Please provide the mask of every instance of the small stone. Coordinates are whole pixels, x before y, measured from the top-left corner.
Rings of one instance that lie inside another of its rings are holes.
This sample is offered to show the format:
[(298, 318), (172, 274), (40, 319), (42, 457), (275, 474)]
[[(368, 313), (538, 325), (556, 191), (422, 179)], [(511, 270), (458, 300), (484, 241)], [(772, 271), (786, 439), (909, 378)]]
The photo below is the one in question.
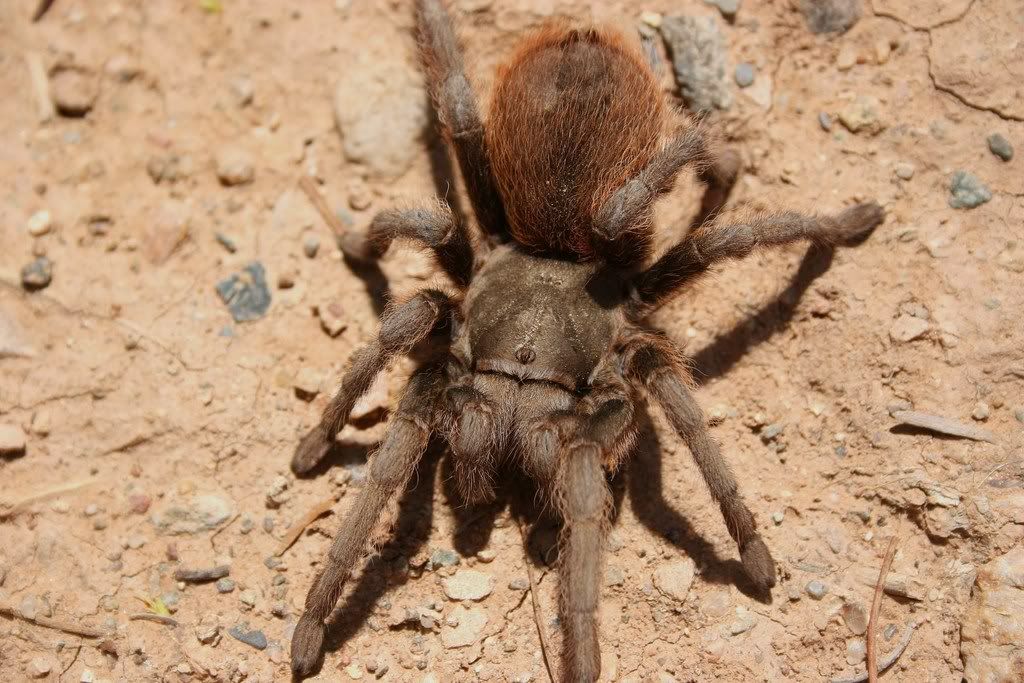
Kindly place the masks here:
[(476, 570), (463, 569), (456, 571), (454, 575), (442, 581), (443, 589), (447, 597), (453, 600), (481, 600), (489, 595), (493, 589), (493, 576)]
[(178, 201), (169, 201), (162, 204), (153, 220), (144, 228), (142, 239), (142, 251), (147, 260), (154, 265), (160, 265), (167, 261), (180, 245), (187, 239), (190, 229), (190, 214), (188, 206)]
[(864, 661), (866, 654), (866, 644), (863, 639), (857, 638), (848, 641), (846, 659), (848, 664), (852, 666), (856, 665)]
[(977, 421), (985, 421), (989, 418), (991, 413), (990, 406), (985, 402), (978, 402), (975, 407), (972, 413), (972, 418)]
[(249, 630), (248, 624), (240, 624), (229, 629), (229, 634), (237, 640), (254, 648), (260, 650), (266, 649), (268, 642), (264, 633), (259, 630)]
[(434, 550), (430, 556), (430, 564), (432, 569), (436, 569), (439, 567), (450, 567), (460, 565), (460, 558), (458, 554), (449, 549), (440, 548)]
[(214, 236), (217, 242), (222, 246), (230, 253), (235, 253), (239, 250), (236, 242), (232, 237), (220, 232), (216, 232)]
[(320, 320), (322, 329), (332, 337), (336, 337), (348, 326), (344, 316), (344, 310), (340, 303), (336, 302), (331, 302), (326, 304), (322, 304), (317, 307), (317, 314)]
[(772, 513), (771, 518), (775, 525), (781, 525), (784, 520), (784, 511), (777, 511)]
[(992, 197), (991, 191), (974, 174), (961, 170), (955, 172), (950, 183), (950, 192), (949, 205), (953, 208), (963, 208), (968, 209), (975, 208), (989, 201)]
[(146, 514), (151, 506), (152, 500), (148, 495), (142, 494), (132, 494), (129, 498), (129, 509), (131, 513), (141, 515)]
[(1014, 410), (1014, 416), (1017, 421), (1024, 424), (1024, 408)]
[(1011, 161), (1014, 155), (1014, 151), (1012, 146), (1008, 140), (1002, 135), (998, 133), (994, 133), (988, 137), (987, 141), (989, 149), (995, 156), (1006, 162)]
[(445, 649), (451, 649), (469, 646), (477, 641), (482, 635), (488, 620), (486, 611), (476, 606), (467, 608), (460, 604), (451, 613), (442, 630), (441, 637)]
[(879, 37), (873, 42), (875, 60), (877, 64), (882, 65), (888, 62), (892, 52), (892, 45), (889, 39), (883, 37)]
[(694, 562), (688, 558), (663, 564), (654, 571), (653, 582), (655, 587), (665, 595), (679, 602), (684, 602), (694, 578), (695, 568)]
[(188, 535), (215, 529), (228, 520), (233, 512), (231, 503), (223, 498), (213, 495), (204, 494), (195, 496), (184, 506), (180, 503), (171, 503), (151, 516), (151, 522), (159, 529), (168, 535)]
[(898, 343), (906, 343), (919, 338), (925, 334), (930, 328), (928, 321), (922, 319), (905, 313), (903, 313), (890, 325), (889, 334), (891, 340)]
[(211, 615), (204, 615), (196, 627), (195, 632), (197, 639), (204, 644), (215, 644), (219, 640), (220, 628), (215, 616)]
[(828, 593), (828, 586), (819, 580), (812, 580), (806, 584), (805, 589), (806, 593), (815, 600), (820, 600)]
[(220, 282), (216, 286), (216, 290), (221, 299), (228, 307), (235, 322), (242, 322), (255, 320), (264, 316), (269, 308), (271, 301), (270, 291), (267, 286), (264, 267), (261, 262), (252, 262), (244, 268), (242, 272), (234, 274)]
[(901, 162), (895, 165), (895, 175), (902, 180), (908, 181), (913, 178), (916, 169), (913, 164), (906, 162)]
[(739, 10), (741, 4), (741, 0), (705, 0), (706, 4), (716, 7), (720, 11), (722, 15), (728, 19), (733, 19)]
[(266, 494), (266, 506), (271, 509), (277, 509), (291, 498), (289, 491), (290, 483), (287, 477), (278, 475), (271, 483)]
[(365, 181), (360, 178), (356, 178), (351, 181), (348, 186), (348, 201), (351, 208), (357, 211), (361, 211), (370, 207), (373, 201), (373, 196), (370, 188)]
[(96, 683), (96, 679), (95, 674), (92, 670), (88, 669), (83, 669), (78, 683)]
[(529, 580), (525, 577), (519, 577), (514, 579), (509, 582), (508, 587), (510, 590), (519, 591), (525, 591), (529, 589), (530, 585)]
[(778, 436), (782, 434), (785, 426), (777, 423), (773, 423), (766, 426), (762, 429), (759, 435), (763, 443), (769, 443), (775, 440)]
[(23, 430), (17, 425), (6, 423), (0, 423), (0, 457), (8, 458), (24, 456), (27, 446), (27, 438)]
[(31, 236), (36, 237), (42, 236), (50, 232), (52, 225), (52, 218), (50, 212), (46, 210), (41, 210), (34, 213), (28, 220), (26, 226), (28, 232)]
[(676, 79), (684, 101), (689, 108), (697, 112), (707, 112), (715, 109), (728, 110), (732, 104), (732, 95), (726, 81), (726, 54), (723, 36), (714, 17), (673, 16), (664, 18), (660, 30), (671, 57)]
[(735, 69), (734, 78), (738, 86), (742, 88), (745, 88), (753, 84), (756, 74), (755, 67), (749, 63), (740, 63)]
[(146, 538), (140, 535), (132, 535), (126, 541), (127, 548), (135, 550), (143, 547), (146, 543)]
[(480, 562), (484, 563), (488, 563), (493, 562), (496, 557), (496, 551), (489, 549), (484, 549), (477, 553), (476, 557)]
[(252, 103), (254, 98), (254, 87), (252, 81), (247, 77), (243, 76), (233, 79), (230, 85), (231, 93), (237, 106), (241, 108), (246, 107)]
[(53, 668), (52, 662), (48, 657), (42, 656), (37, 656), (32, 658), (27, 667), (27, 674), (32, 678), (40, 679), (48, 677)]
[(866, 610), (860, 605), (856, 603), (847, 603), (843, 606), (841, 614), (845, 624), (854, 635), (864, 635), (867, 629), (868, 615)]
[(236, 587), (235, 581), (225, 576), (224, 578), (218, 579), (216, 583), (216, 588), (219, 593), (225, 594), (233, 592)]
[(40, 256), (22, 268), (21, 273), (21, 281), (23, 288), (29, 291), (37, 291), (45, 288), (51, 284), (52, 280), (52, 265), (51, 260), (44, 256)]
[(604, 575), (604, 585), (608, 587), (624, 585), (625, 577), (623, 570), (619, 567), (610, 565), (605, 568)]
[(862, 131), (870, 135), (876, 135), (885, 129), (886, 125), (881, 116), (881, 105), (878, 99), (869, 95), (859, 95), (839, 112), (839, 120), (850, 132), (857, 133)]
[(242, 604), (250, 609), (255, 607), (258, 597), (258, 595), (256, 591), (252, 589), (247, 589), (240, 592), (239, 598)]
[(800, 9), (810, 30), (815, 34), (832, 33), (841, 33), (847, 31), (859, 20), (862, 11), (860, 0), (801, 0)]
[(729, 633), (733, 636), (739, 635), (752, 629), (757, 624), (756, 615), (748, 609), (743, 607), (736, 607), (736, 619), (729, 625)]
[(50, 75), (50, 87), (53, 103), (60, 114), (67, 117), (81, 117), (86, 115), (92, 108), (98, 96), (99, 90), (98, 78), (91, 70), (84, 67), (72, 65), (62, 65), (55, 68)]
[(845, 43), (840, 49), (836, 58), (836, 66), (841, 71), (847, 71), (857, 64), (858, 56), (857, 47), (850, 43)]
[(320, 393), (324, 377), (323, 373), (319, 370), (307, 366), (300, 369), (295, 378), (293, 384), (296, 396), (305, 401), (310, 401)]
[(228, 147), (219, 151), (216, 157), (216, 169), (217, 177), (224, 186), (235, 186), (247, 184), (253, 181), (255, 172), (254, 165), (250, 156), (243, 150), (232, 147)]
[(311, 235), (304, 240), (303, 245), (303, 251), (305, 256), (311, 259), (316, 257), (320, 247), (320, 238), (315, 235)]

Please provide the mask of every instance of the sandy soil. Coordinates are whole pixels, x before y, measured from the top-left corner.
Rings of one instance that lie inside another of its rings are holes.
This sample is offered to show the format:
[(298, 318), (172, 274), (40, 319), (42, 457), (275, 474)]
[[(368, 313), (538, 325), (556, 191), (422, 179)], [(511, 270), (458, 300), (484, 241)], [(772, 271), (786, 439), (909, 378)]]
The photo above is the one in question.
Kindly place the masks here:
[[(28, 0), (0, 6), (0, 243), (0, 422), (11, 439), (26, 434), (25, 454), (0, 460), (0, 605), (13, 609), (0, 618), (0, 679), (80, 681), (287, 680), (289, 635), (339, 516), (321, 516), (277, 559), (286, 531), (327, 497), (346, 507), (363, 475), (365, 449), (351, 448), (318, 477), (296, 481), (287, 468), (297, 437), (314, 423), (351, 351), (375, 333), (376, 311), (366, 284), (343, 263), (326, 226), (295, 183), (304, 174), (316, 177), (328, 202), (357, 230), (393, 201), (449, 193), (437, 137), (428, 128), (406, 2), (59, 1), (38, 24)], [(878, 198), (889, 217), (868, 242), (823, 263), (798, 246), (728, 265), (655, 317), (694, 358), (700, 396), (782, 571), (770, 603), (745, 593), (733, 544), (689, 457), (656, 410), (637, 456), (617, 482), (621, 502), (609, 549), (601, 615), (605, 678), (624, 681), (823, 680), (862, 672), (863, 618), (889, 537), (900, 538), (892, 570), (910, 597), (886, 597), (881, 608), (880, 651), (890, 652), (908, 624), (920, 624), (888, 680), (959, 681), (963, 675), (960, 629), (977, 568), (1018, 544), (1024, 531), (1024, 338), (1020, 312), (1024, 303), (1024, 184), (1020, 158), (1004, 163), (985, 142), (995, 132), (1024, 148), (1014, 0), (916, 3), (880, 0), (843, 36), (812, 35), (794, 4), (746, 0), (733, 24), (699, 0), (601, 3), (459, 0), (456, 6), (480, 91), (519, 33), (555, 13), (639, 25), (641, 12), (714, 16), (726, 39), (733, 107), (715, 117), (747, 163), (731, 204), (833, 211), (856, 199)], [(533, 609), (521, 532), (508, 510), (454, 511), (437, 454), (425, 463), (403, 505), (399, 535), (352, 585), (319, 680), (452, 681), (547, 681), (537, 624), (557, 653), (555, 574), (543, 563), (554, 529), (542, 519), (531, 540), (538, 609)], [(264, 265), (273, 299), (265, 317), (235, 324), (214, 285), (255, 260)], [(990, 430), (995, 443), (960, 440), (897, 426), (889, 407), (910, 407)], [(398, 297), (436, 279), (423, 256), (395, 249), (381, 265)], [(696, 190), (688, 177), (658, 211), (667, 244), (694, 213)], [(991, 200), (975, 209), (951, 209), (949, 183), (958, 169), (975, 174), (991, 191)], [(87, 115), (43, 120), (30, 74), (33, 62), (65, 109), (84, 104)], [(52, 264), (52, 285), (33, 293), (21, 288), (21, 269), (44, 254)], [(231, 575), (218, 585), (177, 582), (174, 571), (227, 565)], [(372, 112), (344, 146), (335, 122), (335, 108)], [(90, 639), (28, 622), (31, 617), (94, 627), (109, 635)], [(475, 581), (491, 590), (481, 601), (447, 599), (451, 581)], [(390, 405), (407, 367), (397, 367), (370, 407)], [(838, 119), (848, 107), (875, 109), (855, 134)], [(731, 68), (744, 61), (757, 67), (754, 86), (738, 89)], [(334, 310), (344, 330), (329, 337), (316, 312)], [(348, 441), (372, 444), (381, 427), (347, 430)], [(268, 641), (262, 651), (234, 637), (239, 627)], [(167, 607), (172, 623), (137, 619)], [(217, 232), (234, 241), (234, 254), (216, 240)]]

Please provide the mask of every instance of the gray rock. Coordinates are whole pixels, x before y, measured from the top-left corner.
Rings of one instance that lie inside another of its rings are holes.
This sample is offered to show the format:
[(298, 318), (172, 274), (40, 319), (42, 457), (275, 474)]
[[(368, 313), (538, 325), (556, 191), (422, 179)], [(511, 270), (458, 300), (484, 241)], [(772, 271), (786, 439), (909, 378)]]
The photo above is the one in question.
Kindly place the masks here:
[(991, 200), (992, 195), (989, 189), (974, 175), (966, 171), (961, 170), (955, 172), (950, 183), (950, 192), (949, 205), (953, 208), (964, 208), (968, 209), (975, 208)]
[(741, 0), (705, 0), (706, 4), (716, 7), (721, 12), (723, 16), (731, 20), (738, 12), (741, 4)]
[(218, 592), (224, 594), (233, 592), (236, 587), (235, 581), (227, 577), (219, 579), (216, 583), (216, 588)]
[(925, 334), (929, 329), (929, 324), (926, 320), (904, 313), (894, 320), (889, 329), (889, 335), (892, 341), (899, 343), (906, 343), (919, 338)]
[(694, 578), (695, 570), (695, 563), (688, 558), (663, 564), (655, 570), (653, 578), (654, 586), (665, 595), (679, 602), (684, 602)]
[(481, 600), (489, 595), (493, 589), (493, 577), (485, 573), (468, 569), (462, 569), (442, 581), (442, 587), (447, 597), (453, 600)]
[(785, 425), (777, 423), (773, 423), (764, 427), (759, 434), (761, 441), (767, 444), (774, 440), (784, 432)]
[(624, 571), (619, 567), (610, 565), (605, 568), (604, 577), (604, 584), (606, 587), (619, 586), (624, 584), (625, 578)]
[(220, 297), (228, 307), (235, 322), (241, 322), (255, 320), (263, 317), (269, 308), (271, 301), (271, 295), (267, 286), (264, 267), (261, 262), (253, 262), (246, 266), (242, 272), (234, 274), (218, 283), (215, 288)]
[(828, 592), (828, 588), (826, 584), (818, 580), (812, 580), (806, 584), (805, 590), (809, 596), (816, 600), (821, 600)]
[(51, 262), (46, 256), (40, 256), (22, 268), (21, 273), (21, 281), (23, 288), (29, 291), (37, 291), (45, 288), (51, 284), (53, 275)]
[(714, 17), (670, 16), (663, 20), (660, 30), (672, 59), (675, 76), (685, 103), (691, 109), (697, 112), (705, 112), (717, 109), (726, 110), (731, 107), (733, 98), (726, 80), (726, 54), (723, 36)]
[(12, 424), (4, 423), (0, 425), (0, 457), (8, 458), (15, 457), (19, 457), (24, 455), (27, 447), (27, 438), (20, 426)]
[(842, 33), (850, 29), (860, 18), (862, 11), (860, 0), (801, 0), (800, 9), (810, 30), (816, 34), (831, 33)]
[(244, 606), (250, 609), (255, 606), (258, 599), (258, 595), (256, 591), (252, 589), (247, 589), (240, 592), (239, 598)]
[(97, 75), (91, 70), (81, 66), (73, 65), (63, 65), (55, 68), (50, 75), (50, 87), (52, 99), (57, 110), (61, 115), (69, 117), (84, 117), (92, 108), (99, 94), (99, 83)]
[(825, 132), (831, 131), (832, 125), (832, 119), (830, 115), (826, 112), (819, 112), (817, 119), (820, 126)]
[(738, 86), (742, 88), (746, 88), (754, 83), (756, 73), (755, 68), (751, 63), (740, 63), (735, 69), (734, 78)]
[(223, 498), (209, 494), (195, 495), (186, 505), (180, 502), (171, 502), (151, 516), (151, 522), (161, 531), (170, 535), (188, 535), (216, 529), (230, 518), (233, 512), (232, 504)]
[(964, 665), (963, 676), (966, 681), (1004, 681), (1019, 680), (1019, 674), (1024, 668), (1024, 621), (1019, 616), (1024, 613), (1024, 546), (1019, 545), (1007, 553), (992, 560), (979, 568), (970, 602), (960, 624), (960, 652)]
[(229, 629), (229, 634), (237, 640), (254, 648), (260, 650), (266, 649), (268, 642), (264, 633), (259, 630), (249, 630), (248, 624), (239, 624)]
[(460, 565), (460, 558), (458, 554), (449, 549), (440, 548), (434, 550), (430, 556), (430, 562), (431, 568), (435, 569), (439, 567), (448, 567)]
[(315, 258), (320, 248), (320, 239), (315, 235), (311, 235), (304, 240), (303, 245), (303, 251), (306, 257), (311, 258)]
[(519, 577), (514, 579), (509, 582), (508, 587), (510, 590), (521, 591), (529, 590), (530, 586), (529, 580), (525, 577)]
[(1005, 137), (998, 133), (994, 133), (987, 138), (988, 148), (994, 155), (1007, 162), (1013, 159), (1014, 152), (1013, 147)]
[(896, 176), (902, 180), (908, 181), (912, 179), (916, 170), (914, 165), (908, 162), (901, 162), (896, 164), (895, 171)]
[(870, 135), (876, 135), (886, 128), (886, 123), (881, 114), (881, 105), (878, 99), (869, 95), (859, 95), (838, 113), (840, 122), (851, 132), (856, 133), (864, 132)]
[(255, 168), (250, 155), (243, 150), (232, 147), (228, 147), (219, 151), (216, 157), (216, 173), (221, 183), (226, 186), (234, 186), (248, 184), (254, 180)]

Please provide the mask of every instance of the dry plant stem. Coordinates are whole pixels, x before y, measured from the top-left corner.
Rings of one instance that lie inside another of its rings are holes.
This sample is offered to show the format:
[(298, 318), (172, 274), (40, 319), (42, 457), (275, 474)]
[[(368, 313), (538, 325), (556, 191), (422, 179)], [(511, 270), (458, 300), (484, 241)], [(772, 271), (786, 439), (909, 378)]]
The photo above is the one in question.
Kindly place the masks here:
[(16, 609), (10, 606), (0, 605), (0, 615), (28, 622), (43, 627), (87, 638), (102, 638), (109, 634), (104, 630), (77, 625), (56, 619), (38, 616), (30, 618), (22, 614)]
[(868, 682), (876, 683), (878, 679), (878, 671), (876, 641), (877, 622), (880, 609), (884, 584), (896, 552), (898, 538), (894, 535), (890, 541), (886, 552), (875, 588), (867, 631), (867, 666)]
[(314, 207), (331, 229), (335, 236), (340, 238), (348, 232), (346, 228), (338, 217), (333, 214), (326, 202), (317, 189), (313, 180), (308, 176), (303, 176), (298, 183), (299, 186), (306, 195)]
[(41, 124), (53, 119), (56, 113), (49, 89), (49, 83), (44, 65), (41, 57), (38, 53), (30, 52), (25, 54), (25, 59), (36, 102), (38, 119)]
[[(908, 625), (899, 643), (878, 665), (877, 671), (882, 672), (890, 668), (903, 654), (911, 641), (914, 631), (919, 627), (921, 622), (919, 620)], [(832, 679), (831, 683), (864, 683), (869, 680), (869, 675), (866, 669), (864, 673), (848, 678), (842, 678)]]
[(527, 537), (522, 519), (517, 518), (517, 522), (524, 552), (524, 561), (530, 586), (530, 595), (535, 624), (537, 629), (543, 658), (550, 683), (555, 683), (555, 678), (548, 653), (549, 650), (543, 624), (536, 588), (532, 566), (529, 557)]
[(275, 553), (276, 556), (280, 556), (290, 548), (304, 531), (314, 520), (327, 513), (332, 511), (334, 506), (337, 502), (334, 497), (328, 497), (316, 505), (308, 512), (295, 524), (289, 529)]
[(11, 504), (7, 508), (7, 504), (0, 502), (0, 519), (4, 519), (8, 517), (12, 517), (22, 512), (34, 503), (39, 502), (89, 486), (98, 482), (97, 477), (69, 483), (46, 489), (29, 495)]
[(978, 427), (940, 416), (909, 410), (893, 412), (893, 417), (902, 424), (908, 425), (951, 436), (955, 436), (983, 442), (995, 443), (996, 439), (992, 432)]
[(137, 613), (129, 616), (130, 621), (148, 621), (166, 626), (175, 627), (179, 626), (179, 622), (171, 617), (150, 613)]

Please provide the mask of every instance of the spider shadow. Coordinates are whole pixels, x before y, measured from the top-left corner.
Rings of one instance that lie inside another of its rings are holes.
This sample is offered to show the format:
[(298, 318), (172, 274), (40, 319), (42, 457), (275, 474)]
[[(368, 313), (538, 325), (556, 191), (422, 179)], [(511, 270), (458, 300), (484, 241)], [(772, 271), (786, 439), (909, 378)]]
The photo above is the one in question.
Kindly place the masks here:
[(702, 385), (714, 379), (723, 377), (752, 349), (768, 340), (778, 332), (786, 327), (792, 319), (803, 296), (815, 280), (830, 269), (834, 259), (834, 248), (817, 245), (812, 245), (805, 253), (798, 269), (784, 290), (772, 300), (764, 304), (752, 315), (735, 324), (730, 330), (716, 337), (710, 344), (691, 356), (693, 375), (696, 381)]

